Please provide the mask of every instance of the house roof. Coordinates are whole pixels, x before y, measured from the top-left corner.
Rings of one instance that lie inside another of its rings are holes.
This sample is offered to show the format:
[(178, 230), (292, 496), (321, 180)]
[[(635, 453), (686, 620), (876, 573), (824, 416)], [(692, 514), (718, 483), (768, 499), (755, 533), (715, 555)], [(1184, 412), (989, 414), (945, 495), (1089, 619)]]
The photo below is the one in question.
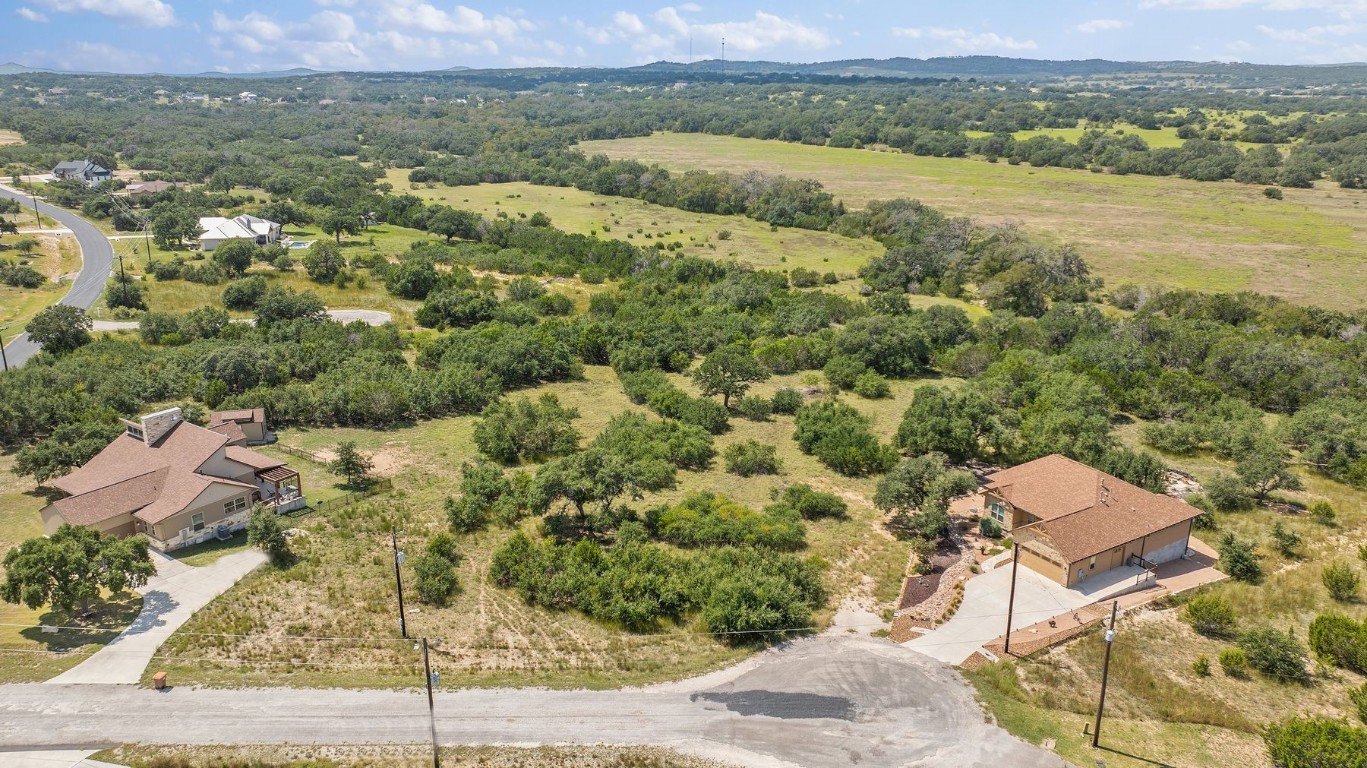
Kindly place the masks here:
[(231, 445), (226, 448), (226, 455), (228, 459), (251, 467), (255, 470), (261, 470), (284, 466), (286, 462), (272, 458), (246, 448)]
[(174, 182), (159, 180), (154, 181), (138, 182), (130, 184), (126, 188), (129, 194), (152, 194), (186, 186), (181, 182)]
[(230, 219), (222, 217), (203, 217), (199, 219), (199, 225), (202, 233), (199, 240), (254, 239), (259, 236), (269, 235), (272, 230), (280, 226), (277, 223), (247, 214), (243, 214)]
[(156, 500), (164, 486), (168, 473), (168, 468), (162, 467), (111, 485), (83, 494), (60, 499), (51, 504), (51, 508), (58, 512), (65, 521), (77, 525), (87, 525), (97, 523), (141, 509)]
[[(152, 446), (126, 433), (119, 436), (82, 467), (52, 483), (70, 496), (50, 505), (66, 521), (75, 524), (90, 524), (132, 512), (135, 517), (148, 523), (159, 522), (183, 510), (207, 489), (216, 485), (255, 490), (254, 485), (200, 471), (221, 449), (228, 460), (257, 471), (281, 467), (285, 463), (241, 447), (229, 445), (229, 436), (179, 420)], [(236, 422), (226, 423), (241, 431)]]
[(1015, 507), (1041, 519), (1016, 530), (1032, 530), (1047, 537), (1070, 564), (1199, 516), (1202, 511), (1184, 502), (1165, 495), (1153, 493), (1096, 469), (1056, 454), (989, 475), (987, 488)]
[(265, 419), (264, 408), (254, 408), (252, 409), (242, 409), (218, 411), (211, 413), (209, 422), (211, 426), (228, 422), (235, 422), (240, 423), (249, 422), (264, 423)]
[(246, 440), (246, 436), (240, 425), (234, 421), (229, 421), (220, 423), (211, 423), (207, 429), (223, 435), (228, 438), (229, 446)]
[(96, 164), (87, 159), (76, 161), (63, 161), (58, 163), (51, 172), (55, 175), (78, 174), (83, 176), (92, 175), (108, 175), (112, 172)]

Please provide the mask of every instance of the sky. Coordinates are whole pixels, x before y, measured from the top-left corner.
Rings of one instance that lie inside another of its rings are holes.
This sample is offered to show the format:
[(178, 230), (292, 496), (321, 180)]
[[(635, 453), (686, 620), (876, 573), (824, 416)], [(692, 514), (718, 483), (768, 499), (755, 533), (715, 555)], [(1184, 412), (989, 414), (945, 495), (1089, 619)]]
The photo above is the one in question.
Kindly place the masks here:
[(508, 3), (423, 0), (0, 0), (0, 61), (67, 70), (180, 73), (269, 71), (300, 67), (328, 70), (428, 70), (452, 67), (629, 66), (660, 60), (685, 61), (722, 57), (722, 38), (727, 60), (820, 61), (853, 58), (924, 57), (979, 54), (1048, 59), (1244, 61), (1279, 64), (1317, 64), (1367, 61), (1367, 0), (958, 0), (824, 0), (662, 2), (533, 0)]

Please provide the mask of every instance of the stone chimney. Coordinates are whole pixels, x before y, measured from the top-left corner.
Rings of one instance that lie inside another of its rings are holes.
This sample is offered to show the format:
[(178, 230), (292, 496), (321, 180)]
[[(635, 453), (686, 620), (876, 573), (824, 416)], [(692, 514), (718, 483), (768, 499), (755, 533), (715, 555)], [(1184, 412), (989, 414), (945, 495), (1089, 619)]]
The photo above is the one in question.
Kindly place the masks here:
[(177, 424), (182, 421), (182, 411), (178, 406), (142, 416), (140, 420), (143, 443), (149, 446), (153, 446)]

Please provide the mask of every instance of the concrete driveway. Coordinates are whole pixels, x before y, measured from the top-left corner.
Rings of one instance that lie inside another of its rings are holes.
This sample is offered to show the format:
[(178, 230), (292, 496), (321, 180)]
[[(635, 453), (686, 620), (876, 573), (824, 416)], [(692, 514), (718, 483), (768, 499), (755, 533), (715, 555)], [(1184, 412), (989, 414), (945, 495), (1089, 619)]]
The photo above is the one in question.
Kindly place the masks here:
[[(950, 664), (960, 664), (988, 642), (1005, 634), (1012, 568), (1008, 561), (1006, 565), (983, 573), (966, 581), (963, 600), (958, 610), (950, 620), (903, 645)], [(1087, 580), (1082, 588), (1067, 588), (1025, 567), (1018, 567), (1013, 626), (1019, 628), (1062, 615), (1129, 589), (1142, 570), (1134, 567), (1117, 568)]]
[[(438, 692), (435, 703), (437, 738), (443, 744), (573, 745), (578, 744), (657, 745), (746, 766), (845, 768), (852, 765), (1064, 768), (1058, 756), (1019, 741), (986, 720), (970, 689), (952, 668), (887, 641), (839, 633), (797, 640), (721, 672), (666, 685), (620, 690), (470, 689)], [(423, 744), (430, 738), (426, 695), (420, 691), (176, 688), (163, 692), (130, 686), (0, 685), (0, 748), (115, 744)], [(459, 673), (443, 675), (444, 685), (458, 684)]]
[(76, 684), (137, 684), (158, 648), (197, 611), (267, 560), (266, 554), (256, 550), (247, 550), (224, 556), (209, 566), (192, 567), (154, 551), (158, 572), (143, 589), (143, 608), (130, 627), (85, 661), (45, 683), (51, 685)]

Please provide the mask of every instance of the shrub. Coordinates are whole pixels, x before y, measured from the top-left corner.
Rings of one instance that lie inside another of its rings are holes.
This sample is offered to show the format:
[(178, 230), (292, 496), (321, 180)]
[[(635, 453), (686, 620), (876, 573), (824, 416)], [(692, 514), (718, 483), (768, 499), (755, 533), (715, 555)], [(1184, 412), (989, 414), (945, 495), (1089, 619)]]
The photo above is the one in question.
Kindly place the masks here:
[(1243, 510), (1251, 506), (1251, 499), (1242, 480), (1235, 475), (1225, 472), (1215, 474), (1204, 486), (1207, 497), (1216, 510), (1227, 512)]
[(1323, 567), (1321, 574), (1321, 580), (1333, 599), (1346, 602), (1356, 597), (1360, 584), (1360, 576), (1351, 564), (1340, 562), (1334, 562)]
[(1198, 656), (1192, 665), (1193, 671), (1200, 677), (1208, 677), (1211, 673), (1211, 666), (1209, 658), (1203, 654)]
[(855, 356), (841, 355), (830, 359), (824, 367), (823, 372), (831, 386), (837, 390), (853, 390), (858, 379), (866, 370), (866, 364)]
[(1367, 724), (1367, 681), (1363, 684), (1349, 691), (1350, 700), (1354, 705), (1359, 719)]
[(775, 446), (763, 444), (752, 439), (728, 446), (723, 452), (723, 458), (728, 472), (744, 477), (750, 477), (756, 475), (771, 475), (781, 473), (782, 463), (777, 457)]
[(708, 492), (689, 492), (679, 504), (668, 508), (656, 508), (647, 513), (647, 527), (663, 540), (684, 547), (699, 547), (725, 545), (757, 546), (780, 550), (796, 550), (805, 546), (805, 527), (795, 512), (777, 505), (764, 512), (757, 512), (726, 497)]
[(1274, 187), (1266, 187), (1263, 191), (1264, 196), (1269, 199), (1278, 200), (1282, 200), (1284, 196), (1281, 189)]
[(790, 387), (782, 387), (774, 394), (771, 400), (772, 409), (775, 413), (788, 414), (794, 414), (804, 404), (804, 398), (798, 390)]
[(245, 310), (254, 309), (257, 303), (265, 293), (267, 289), (267, 280), (260, 275), (231, 281), (223, 290), (222, 299), (225, 306), (231, 309)]
[(1220, 555), (1218, 565), (1226, 573), (1236, 580), (1252, 583), (1256, 583), (1262, 580), (1262, 570), (1252, 544), (1236, 537), (1231, 533), (1226, 533), (1219, 542), (1218, 550)]
[(534, 403), (524, 396), (511, 404), (505, 401), (494, 402), (485, 408), (474, 428), (474, 442), (481, 452), (499, 462), (512, 465), (522, 459), (535, 460), (572, 453), (577, 449), (580, 435), (571, 423), (579, 415), (577, 409), (562, 407), (555, 395), (546, 393)]
[(993, 539), (997, 539), (1001, 537), (1003, 533), (1002, 525), (993, 518), (989, 516), (985, 516), (979, 519), (979, 529), (981, 534), (986, 537)]
[(1326, 500), (1321, 499), (1312, 503), (1309, 508), (1309, 513), (1314, 521), (1326, 527), (1333, 527), (1336, 523), (1336, 513), (1332, 505)]
[(874, 371), (866, 371), (859, 375), (854, 384), (853, 389), (856, 394), (867, 399), (882, 399), (891, 396), (891, 388), (887, 379)]
[(840, 518), (846, 515), (848, 506), (842, 499), (834, 494), (816, 491), (806, 484), (796, 484), (786, 487), (780, 497), (780, 503), (785, 504), (797, 511), (803, 519)]
[(160, 344), (163, 340), (173, 336), (178, 336), (180, 328), (179, 320), (175, 314), (160, 312), (147, 312), (139, 319), (139, 330), (141, 339), (148, 344)]
[(442, 532), (437, 534), (430, 539), (425, 552), (414, 561), (413, 566), (416, 577), (415, 588), (421, 601), (433, 605), (445, 605), (449, 599), (459, 588), (459, 581), (455, 570), (460, 558), (454, 537), (450, 534)]
[(1236, 622), (1233, 606), (1225, 598), (1212, 594), (1195, 596), (1186, 605), (1183, 611), (1183, 618), (1190, 623), (1195, 631), (1204, 636), (1218, 638), (1232, 636)]
[(1218, 658), (1221, 668), (1227, 676), (1237, 678), (1246, 678), (1249, 664), (1246, 654), (1240, 648), (1230, 648), (1221, 651)]
[(896, 452), (891, 448), (881, 444), (869, 430), (867, 418), (850, 406), (836, 401), (823, 401), (802, 407), (797, 413), (794, 437), (803, 451), (818, 458), (823, 464), (840, 473), (849, 476), (859, 476), (884, 472), (896, 463)]
[(1274, 549), (1284, 557), (1293, 559), (1296, 555), (1296, 551), (1302, 542), (1301, 536), (1286, 528), (1281, 520), (1274, 522), (1270, 533)]
[(1367, 729), (1357, 728), (1331, 719), (1294, 717), (1282, 723), (1269, 726), (1263, 734), (1270, 759), (1279, 768), (1367, 768)]
[(1367, 674), (1367, 622), (1360, 623), (1343, 614), (1329, 613), (1319, 615), (1311, 622), (1308, 636), (1311, 649), (1317, 656), (1328, 661), (1336, 666)]
[(248, 543), (267, 552), (277, 566), (283, 566), (292, 561), (293, 557), (288, 538), (278, 517), (274, 511), (259, 505), (253, 509), (247, 525)]
[(759, 422), (768, 421), (773, 410), (771, 401), (763, 397), (747, 396), (737, 401), (736, 406), (738, 412), (746, 419)]
[(1309, 682), (1309, 675), (1306, 668), (1307, 652), (1290, 631), (1284, 632), (1269, 628), (1252, 630), (1242, 635), (1237, 642), (1246, 655), (1250, 666), (1264, 674), (1280, 681)]

